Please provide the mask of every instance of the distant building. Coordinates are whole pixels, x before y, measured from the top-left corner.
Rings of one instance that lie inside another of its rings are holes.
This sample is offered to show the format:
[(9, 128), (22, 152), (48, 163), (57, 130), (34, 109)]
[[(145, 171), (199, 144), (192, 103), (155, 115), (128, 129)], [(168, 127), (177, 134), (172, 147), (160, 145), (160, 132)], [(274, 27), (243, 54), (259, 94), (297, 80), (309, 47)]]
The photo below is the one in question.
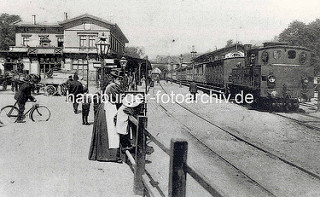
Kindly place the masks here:
[(15, 28), (15, 46), (11, 46), (9, 51), (0, 51), (0, 69), (5, 70), (15, 70), (18, 63), (23, 63), (25, 72), (30, 73), (43, 74), (47, 72), (51, 69), (60, 69), (66, 71), (78, 72), (79, 76), (86, 76), (87, 66), (89, 66), (89, 77), (92, 81), (96, 79), (97, 68), (99, 67), (98, 54), (96, 44), (102, 34), (108, 38), (110, 43), (110, 49), (107, 62), (109, 66), (119, 66), (119, 60), (124, 53), (125, 44), (129, 42), (117, 24), (105, 20), (88, 14), (85, 14), (74, 18), (68, 19), (66, 12), (64, 20), (53, 24), (43, 23), (37, 23), (35, 15), (33, 15), (33, 22), (27, 23), (20, 21), (12, 24)]

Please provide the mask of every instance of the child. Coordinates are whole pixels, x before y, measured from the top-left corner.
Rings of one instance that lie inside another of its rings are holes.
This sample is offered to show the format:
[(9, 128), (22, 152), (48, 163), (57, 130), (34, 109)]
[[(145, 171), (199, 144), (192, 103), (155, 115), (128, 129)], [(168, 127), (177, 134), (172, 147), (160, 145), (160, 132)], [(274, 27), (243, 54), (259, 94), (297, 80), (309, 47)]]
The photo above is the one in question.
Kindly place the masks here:
[(90, 108), (91, 99), (89, 95), (88, 96), (88, 92), (89, 92), (87, 88), (84, 88), (83, 94), (82, 109), (82, 119), (83, 123), (81, 124), (86, 125), (91, 125), (88, 123), (88, 119)]

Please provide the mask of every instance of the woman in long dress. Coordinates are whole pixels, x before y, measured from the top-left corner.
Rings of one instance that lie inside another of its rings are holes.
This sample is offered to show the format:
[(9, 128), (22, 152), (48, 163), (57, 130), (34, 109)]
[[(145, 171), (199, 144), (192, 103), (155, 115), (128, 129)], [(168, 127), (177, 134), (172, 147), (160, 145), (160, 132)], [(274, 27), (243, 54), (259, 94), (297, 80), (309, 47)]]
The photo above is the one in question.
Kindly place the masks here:
[(120, 137), (116, 130), (115, 119), (117, 112), (117, 104), (113, 102), (118, 95), (120, 95), (121, 91), (120, 86), (114, 83), (110, 83), (106, 88), (105, 94), (107, 97), (105, 101), (101, 103), (97, 111), (93, 128), (91, 143), (89, 154), (89, 160), (105, 161), (122, 162), (120, 158), (120, 152), (119, 148), (120, 144)]

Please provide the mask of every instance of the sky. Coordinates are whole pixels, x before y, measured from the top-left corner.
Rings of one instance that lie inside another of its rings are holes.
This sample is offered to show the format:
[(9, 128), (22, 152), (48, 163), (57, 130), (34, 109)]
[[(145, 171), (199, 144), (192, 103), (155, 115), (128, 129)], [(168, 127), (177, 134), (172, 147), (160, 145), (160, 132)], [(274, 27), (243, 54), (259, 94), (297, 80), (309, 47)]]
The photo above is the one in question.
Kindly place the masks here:
[(297, 20), (307, 23), (311, 22), (320, 17), (320, 0), (0, 0), (0, 13), (17, 14), (21, 16), (23, 21), (28, 22), (32, 22), (32, 15), (36, 14), (37, 22), (53, 22), (62, 21), (64, 16), (64, 12), (67, 12), (69, 18), (75, 17), (86, 13), (117, 23), (130, 42), (127, 46), (135, 46), (144, 47), (146, 53), (151, 59), (159, 55), (177, 55), (183, 53), (190, 53), (193, 44), (197, 52), (202, 53), (224, 47), (227, 41), (231, 39), (239, 41), (243, 43), (261, 43), (272, 39), (288, 26), (292, 21)]

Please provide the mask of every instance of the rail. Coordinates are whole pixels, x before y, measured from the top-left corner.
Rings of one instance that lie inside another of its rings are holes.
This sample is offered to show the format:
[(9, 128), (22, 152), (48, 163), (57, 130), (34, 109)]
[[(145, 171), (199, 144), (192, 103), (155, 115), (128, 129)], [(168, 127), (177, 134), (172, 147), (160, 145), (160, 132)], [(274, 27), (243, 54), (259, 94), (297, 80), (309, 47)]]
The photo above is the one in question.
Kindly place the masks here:
[[(205, 87), (201, 84), (197, 83), (198, 89), (206, 93), (210, 93), (211, 92), (217, 94), (224, 94), (224, 91), (222, 91), (222, 88), (214, 86), (206, 87)], [(188, 87), (190, 84), (190, 82), (184, 81), (172, 80), (172, 82), (183, 85)]]
[(129, 121), (130, 135), (134, 142), (134, 151), (125, 150), (125, 153), (128, 159), (127, 161), (134, 173), (134, 192), (136, 195), (147, 196), (165, 196), (145, 167), (146, 150), (147, 148), (146, 142), (147, 138), (154, 142), (160, 149), (170, 156), (169, 176), (168, 185), (168, 197), (186, 197), (186, 179), (188, 174), (202, 186), (207, 191), (214, 196), (223, 196), (221, 192), (211, 186), (208, 180), (202, 176), (193, 168), (187, 163), (188, 143), (187, 141), (180, 139), (171, 139), (171, 145), (169, 149), (158, 140), (147, 130), (146, 125), (148, 120), (146, 116), (139, 116), (136, 118), (132, 116), (129, 116)]

